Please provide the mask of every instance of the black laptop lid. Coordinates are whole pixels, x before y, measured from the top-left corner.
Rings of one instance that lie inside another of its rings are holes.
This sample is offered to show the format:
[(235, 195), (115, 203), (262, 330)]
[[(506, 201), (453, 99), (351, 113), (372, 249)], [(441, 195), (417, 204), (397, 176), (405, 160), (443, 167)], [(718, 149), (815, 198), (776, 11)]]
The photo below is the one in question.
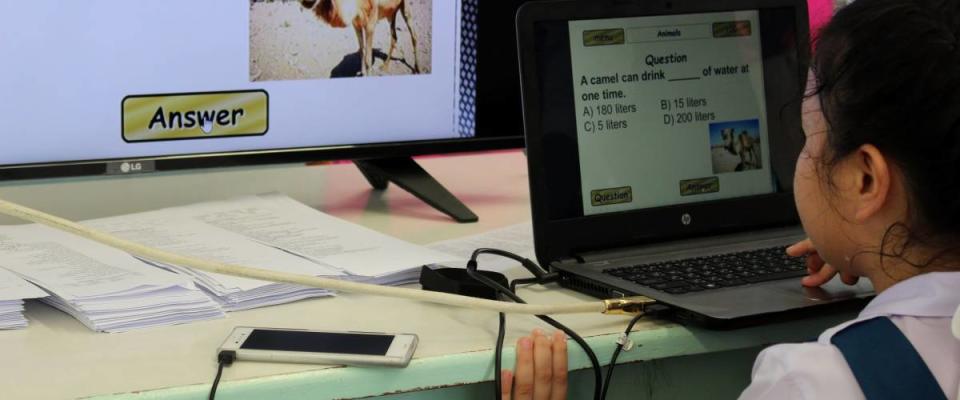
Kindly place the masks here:
[(792, 197), (794, 163), (804, 140), (800, 124), (800, 102), (806, 73), (807, 15), (804, 0), (749, 0), (607, 1), (555, 1), (527, 3), (518, 13), (517, 23), (535, 244), (539, 261), (543, 264), (584, 253), (708, 235), (797, 224), (797, 217)]

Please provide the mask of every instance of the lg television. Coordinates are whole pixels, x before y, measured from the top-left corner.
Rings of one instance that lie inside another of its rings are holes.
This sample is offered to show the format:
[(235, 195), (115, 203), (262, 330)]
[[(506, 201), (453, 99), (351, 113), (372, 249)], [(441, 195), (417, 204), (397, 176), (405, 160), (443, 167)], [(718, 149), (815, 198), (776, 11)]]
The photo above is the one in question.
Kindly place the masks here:
[(522, 129), (475, 130), (476, 34), (477, 0), (378, 0), (376, 8), (361, 0), (168, 0), (160, 2), (135, 2), (119, 0), (89, 0), (81, 2), (3, 2), (0, 6), (0, 94), (0, 180), (99, 175), (117, 175), (181, 169), (345, 159), (354, 160), (374, 186), (382, 189), (391, 180), (460, 221), (474, 221), (478, 218), (420, 168), (410, 157), (423, 154), (522, 147)]

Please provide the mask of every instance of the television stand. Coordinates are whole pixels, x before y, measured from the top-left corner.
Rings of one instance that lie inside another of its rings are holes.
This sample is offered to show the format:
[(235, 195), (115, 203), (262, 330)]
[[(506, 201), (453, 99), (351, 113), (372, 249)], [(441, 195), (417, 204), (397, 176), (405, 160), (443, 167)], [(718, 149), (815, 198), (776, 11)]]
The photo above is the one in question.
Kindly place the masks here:
[(392, 158), (386, 158), (354, 160), (355, 164), (375, 190), (385, 190), (390, 182), (394, 183), (436, 209), (448, 215), (458, 222), (467, 223), (479, 221), (477, 216), (410, 157), (396, 157)]

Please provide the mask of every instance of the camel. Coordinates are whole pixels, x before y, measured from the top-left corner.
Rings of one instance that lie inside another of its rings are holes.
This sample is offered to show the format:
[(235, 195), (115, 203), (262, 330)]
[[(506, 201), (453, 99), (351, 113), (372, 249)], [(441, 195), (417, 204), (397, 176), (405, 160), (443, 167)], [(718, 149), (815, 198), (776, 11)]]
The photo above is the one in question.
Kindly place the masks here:
[(743, 131), (738, 135), (739, 147), (738, 152), (744, 169), (761, 168), (759, 141), (759, 138), (755, 138), (749, 135), (747, 131)]
[(397, 43), (396, 17), (398, 13), (402, 15), (409, 30), (413, 49), (414, 65), (414, 73), (420, 73), (420, 67), (417, 55), (417, 40), (413, 28), (411, 14), (406, 0), (299, 0), (302, 6), (312, 11), (321, 20), (333, 27), (344, 28), (351, 24), (354, 28), (358, 39), (361, 61), (361, 72), (362, 76), (368, 76), (373, 63), (373, 38), (376, 26), (381, 19), (385, 19), (389, 22), (391, 31), (391, 45), (381, 70), (386, 71)]

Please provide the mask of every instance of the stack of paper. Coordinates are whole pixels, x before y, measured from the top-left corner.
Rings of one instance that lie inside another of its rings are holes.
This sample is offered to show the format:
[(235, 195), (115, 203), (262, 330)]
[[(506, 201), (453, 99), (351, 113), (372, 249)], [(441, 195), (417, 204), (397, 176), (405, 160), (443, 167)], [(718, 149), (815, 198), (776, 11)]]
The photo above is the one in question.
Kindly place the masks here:
[[(416, 282), (421, 266), (457, 259), (448, 255), (408, 243), (322, 213), (282, 195), (264, 195), (171, 208), (136, 214), (85, 221), (85, 225), (143, 245), (197, 258), (296, 274), (391, 285)], [(0, 267), (6, 268), (51, 293), (45, 301), (71, 314), (93, 329), (100, 331), (119, 331), (149, 326), (179, 323), (223, 316), (223, 310), (232, 311), (284, 303), (307, 298), (333, 295), (329, 290), (242, 278), (196, 270), (182, 265), (170, 265), (154, 260), (142, 260), (104, 245), (39, 225), (0, 226)]]
[(206, 272), (172, 265), (147, 261), (152, 264), (170, 271), (190, 277), (226, 311), (237, 311), (272, 305), (282, 304), (309, 298), (332, 296), (334, 292), (324, 289), (281, 283), (277, 283)]
[[(428, 245), (430, 249), (441, 252), (460, 255), (462, 259), (460, 263), (446, 264), (444, 266), (463, 268), (476, 248), (494, 248), (507, 251), (520, 256), (536, 261), (531, 221), (497, 229), (471, 236), (441, 241)], [(510, 258), (493, 255), (484, 255), (478, 259), (478, 269), (500, 272), (520, 266), (520, 263)]]
[(178, 275), (149, 266), (127, 254), (94, 242), (39, 225), (0, 226), (0, 266), (15, 273), (51, 293), (44, 301), (70, 314), (92, 329), (98, 331), (116, 332), (161, 325), (167, 325), (223, 317), (223, 311), (187, 279)]
[[(251, 240), (245, 237), (210, 225), (186, 216), (183, 209), (175, 208), (87, 221), (84, 225), (148, 246), (183, 255), (191, 256), (202, 259), (249, 266), (291, 273), (314, 276), (338, 277), (345, 274), (335, 269)], [(308, 298), (332, 295), (328, 290), (284, 283), (277, 283), (230, 276), (145, 260), (152, 264), (191, 278), (228, 312), (284, 303)]]
[(335, 268), (345, 273), (340, 279), (387, 285), (399, 285), (418, 281), (421, 266), (456, 260), (456, 257), (403, 241), (323, 213), (283, 195), (277, 194), (266, 194), (217, 202), (201, 203), (183, 208), (194, 219), (305, 258), (317, 263)]
[(23, 314), (23, 300), (27, 299), (47, 297), (47, 293), (12, 273), (6, 270), (0, 269), (0, 329), (10, 329), (23, 328), (27, 326), (27, 321)]

